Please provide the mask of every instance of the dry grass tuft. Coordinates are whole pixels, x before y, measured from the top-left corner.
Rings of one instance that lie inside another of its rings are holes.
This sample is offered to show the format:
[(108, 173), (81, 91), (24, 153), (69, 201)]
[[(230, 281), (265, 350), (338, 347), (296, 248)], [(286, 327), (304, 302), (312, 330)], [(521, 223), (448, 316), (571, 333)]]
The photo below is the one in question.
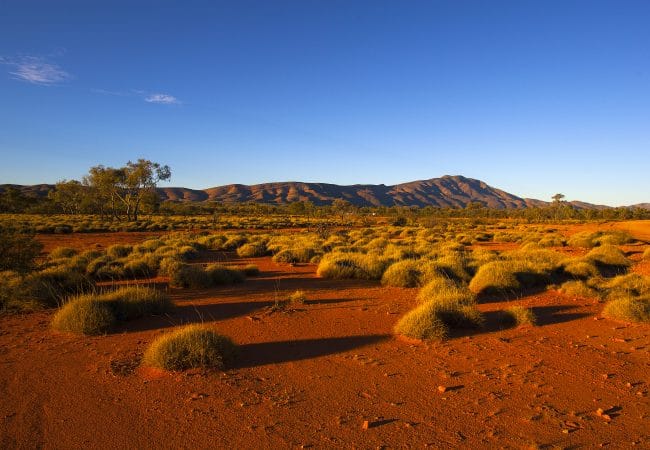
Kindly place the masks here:
[(143, 360), (144, 364), (166, 370), (175, 371), (184, 370), (192, 368), (207, 368), (224, 369), (234, 357), (236, 352), (236, 346), (231, 340), (202, 325), (188, 325), (155, 340), (145, 352)]

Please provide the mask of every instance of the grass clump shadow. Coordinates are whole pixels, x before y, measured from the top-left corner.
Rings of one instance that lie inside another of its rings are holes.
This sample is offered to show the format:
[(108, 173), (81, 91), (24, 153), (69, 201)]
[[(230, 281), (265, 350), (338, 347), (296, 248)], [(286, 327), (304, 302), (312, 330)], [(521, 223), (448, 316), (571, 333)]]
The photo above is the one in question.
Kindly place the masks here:
[(233, 360), (236, 353), (236, 346), (230, 339), (217, 333), (206, 326), (194, 324), (180, 328), (173, 332), (166, 334), (152, 342), (144, 354), (143, 363), (149, 366), (171, 371), (179, 371), (194, 368), (211, 368), (223, 370)]

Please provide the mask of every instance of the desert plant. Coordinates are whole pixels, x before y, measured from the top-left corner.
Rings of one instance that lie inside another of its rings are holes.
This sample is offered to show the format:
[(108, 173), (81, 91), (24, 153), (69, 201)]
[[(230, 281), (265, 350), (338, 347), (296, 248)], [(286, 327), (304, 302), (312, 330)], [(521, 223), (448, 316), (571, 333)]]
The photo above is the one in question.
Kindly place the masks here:
[(259, 257), (266, 256), (268, 253), (265, 242), (254, 242), (245, 244), (238, 248), (236, 252), (238, 256), (243, 257)]
[(257, 276), (260, 274), (260, 270), (258, 266), (254, 264), (247, 264), (242, 270), (245, 276)]
[(66, 303), (55, 315), (52, 322), (53, 328), (62, 331), (92, 335), (106, 333), (119, 321), (126, 321), (153, 314), (162, 314), (169, 311), (174, 305), (166, 294), (154, 289), (133, 286), (102, 293), (85, 294), (72, 297)]
[(234, 357), (236, 348), (231, 340), (202, 325), (189, 325), (157, 338), (146, 351), (143, 358), (144, 364), (167, 370), (184, 370), (192, 368), (209, 368), (224, 369)]
[(650, 297), (638, 298), (640, 297), (625, 296), (627, 297), (621, 297), (608, 302), (605, 306), (602, 313), (603, 316), (613, 319), (628, 322), (650, 322)]
[(288, 302), (292, 305), (303, 305), (307, 301), (307, 297), (305, 292), (301, 290), (297, 290), (288, 297)]
[(512, 292), (521, 288), (521, 284), (516, 276), (516, 270), (510, 261), (493, 261), (480, 267), (475, 275), (469, 284), (469, 289), (473, 292), (479, 294), (485, 293), (488, 294), (496, 294)]
[(49, 253), (48, 257), (49, 259), (70, 258), (76, 255), (78, 252), (76, 249), (68, 247), (57, 247)]
[(106, 249), (106, 254), (112, 258), (116, 259), (123, 258), (127, 256), (132, 252), (133, 248), (131, 245), (114, 244), (110, 246)]
[(0, 271), (14, 271), (26, 273), (35, 268), (35, 260), (39, 255), (43, 246), (36, 240), (32, 234), (21, 232), (10, 226), (0, 225)]
[(422, 273), (421, 269), (422, 265), (419, 261), (413, 260), (402, 260), (388, 266), (381, 279), (381, 283), (386, 286), (407, 287), (416, 287), (420, 285)]
[(599, 298), (600, 296), (599, 291), (588, 285), (585, 281), (581, 280), (572, 280), (564, 283), (560, 286), (559, 290), (562, 294), (573, 297), (590, 298)]
[(594, 277), (599, 275), (600, 273), (595, 264), (592, 260), (586, 259), (573, 259), (562, 263), (562, 271), (573, 278), (582, 279), (586, 279)]
[(448, 335), (450, 329), (455, 328), (475, 328), (481, 326), (483, 319), (479, 311), (475, 308), (471, 306), (464, 306), (456, 304), (440, 304), (436, 302), (425, 302), (407, 313), (398, 321), (394, 328), (395, 333), (411, 338), (424, 340), (443, 339)]
[(220, 264), (211, 264), (206, 267), (205, 271), (211, 284), (214, 285), (218, 285), (233, 284), (242, 282), (245, 278), (243, 271), (236, 268), (227, 267)]
[(620, 268), (628, 267), (630, 265), (630, 261), (625, 256), (622, 251), (613, 245), (606, 244), (592, 249), (586, 256), (586, 258), (591, 260), (599, 265)]
[(58, 331), (62, 331), (88, 335), (96, 335), (108, 332), (115, 324), (117, 320), (111, 307), (108, 303), (96, 299), (91, 296), (84, 296), (73, 299), (66, 304), (53, 316), (52, 327)]
[(536, 317), (531, 309), (520, 306), (512, 306), (503, 311), (503, 323), (509, 326), (516, 326), (516, 327), (528, 325), (533, 327), (536, 323)]

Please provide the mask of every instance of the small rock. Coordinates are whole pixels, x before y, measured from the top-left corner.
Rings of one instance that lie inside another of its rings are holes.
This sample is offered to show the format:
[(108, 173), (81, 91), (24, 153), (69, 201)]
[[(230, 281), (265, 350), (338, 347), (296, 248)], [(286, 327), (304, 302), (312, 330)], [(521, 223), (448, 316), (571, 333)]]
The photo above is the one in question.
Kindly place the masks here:
[(440, 385), (438, 387), (438, 391), (441, 393), (445, 393), (447, 391), (447, 387)]
[(370, 426), (370, 424), (368, 420), (365, 420), (362, 425), (362, 429), (364, 430), (368, 430)]

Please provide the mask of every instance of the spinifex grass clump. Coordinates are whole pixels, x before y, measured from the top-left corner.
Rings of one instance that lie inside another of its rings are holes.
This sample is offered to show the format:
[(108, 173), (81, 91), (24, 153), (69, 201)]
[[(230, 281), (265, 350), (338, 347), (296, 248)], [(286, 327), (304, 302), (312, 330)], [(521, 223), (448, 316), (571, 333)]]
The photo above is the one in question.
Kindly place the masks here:
[(523, 326), (534, 326), (536, 323), (536, 317), (531, 309), (520, 306), (513, 306), (503, 311), (503, 321), (505, 325), (510, 326), (514, 326), (518, 327)]
[(625, 256), (622, 251), (613, 245), (606, 244), (592, 249), (586, 256), (587, 259), (594, 261), (597, 265), (602, 266), (622, 269), (627, 267), (630, 265), (630, 261)]
[(421, 289), (418, 299), (421, 304), (407, 313), (399, 320), (394, 329), (395, 333), (411, 338), (427, 340), (445, 338), (449, 333), (451, 329), (462, 328), (476, 328), (482, 326), (483, 318), (481, 314), (475, 307), (475, 296), (465, 287), (456, 285), (448, 279), (437, 279), (430, 282)]
[(362, 279), (377, 280), (381, 278), (388, 262), (379, 256), (359, 253), (337, 253), (333, 254), (326, 254), (320, 262), (316, 273), (323, 278), (340, 279)]
[(422, 304), (405, 314), (398, 322), (394, 328), (395, 333), (411, 338), (424, 340), (443, 339), (448, 335), (450, 329), (457, 328), (477, 328), (483, 323), (483, 319), (479, 311), (474, 306), (463, 306), (459, 304), (447, 303), (439, 303), (433, 301)]
[(416, 287), (420, 285), (423, 272), (423, 265), (422, 261), (414, 260), (403, 260), (392, 264), (387, 268), (382, 277), (381, 281), (382, 285), (400, 287)]
[(564, 283), (560, 286), (559, 290), (562, 294), (573, 297), (588, 298), (600, 298), (600, 292), (586, 282), (582, 280), (571, 280)]
[(602, 315), (609, 318), (622, 321), (631, 322), (642, 322), (646, 323), (650, 322), (650, 297), (643, 297), (623, 296), (610, 301), (606, 304), (603, 310)]
[(144, 364), (166, 370), (176, 371), (194, 368), (207, 368), (224, 369), (232, 360), (236, 352), (236, 347), (231, 340), (202, 325), (188, 325), (155, 340), (145, 352), (143, 360)]
[(149, 315), (162, 314), (169, 311), (173, 306), (168, 296), (158, 290), (135, 286), (122, 288), (114, 291), (98, 294), (86, 294), (73, 297), (54, 315), (52, 326), (55, 330), (91, 335), (103, 334), (109, 331), (120, 321), (126, 321)]

